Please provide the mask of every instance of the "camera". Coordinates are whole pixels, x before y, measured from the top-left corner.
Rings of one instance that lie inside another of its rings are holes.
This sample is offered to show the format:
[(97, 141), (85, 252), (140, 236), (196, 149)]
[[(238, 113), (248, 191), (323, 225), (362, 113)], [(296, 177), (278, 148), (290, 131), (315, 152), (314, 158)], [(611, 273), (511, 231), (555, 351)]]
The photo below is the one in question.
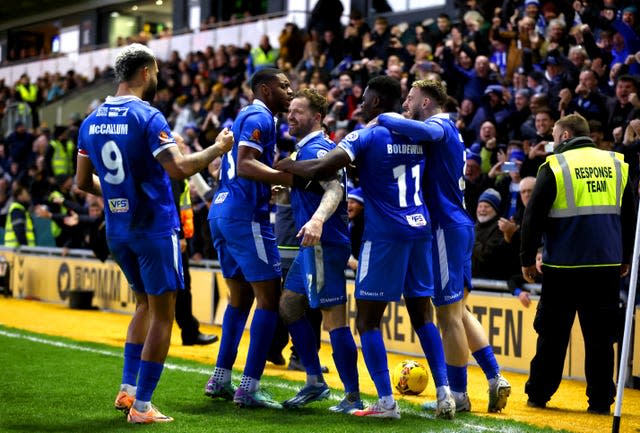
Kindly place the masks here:
[(554, 142), (547, 142), (549, 143), (545, 144), (544, 149), (546, 153), (553, 153), (554, 149)]
[(508, 173), (510, 172), (514, 172), (518, 171), (518, 168), (516, 163), (511, 161), (505, 161), (502, 166), (502, 168), (501, 166), (502, 172)]

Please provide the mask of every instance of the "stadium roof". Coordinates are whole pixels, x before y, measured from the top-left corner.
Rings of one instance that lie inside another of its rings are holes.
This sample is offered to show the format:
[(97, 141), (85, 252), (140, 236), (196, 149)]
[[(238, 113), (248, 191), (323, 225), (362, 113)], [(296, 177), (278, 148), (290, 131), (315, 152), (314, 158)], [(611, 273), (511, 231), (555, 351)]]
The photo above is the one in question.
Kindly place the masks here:
[(20, 0), (18, 7), (14, 2), (8, 1), (0, 1), (0, 31), (53, 19), (72, 14), (121, 3), (127, 2), (127, 0)]

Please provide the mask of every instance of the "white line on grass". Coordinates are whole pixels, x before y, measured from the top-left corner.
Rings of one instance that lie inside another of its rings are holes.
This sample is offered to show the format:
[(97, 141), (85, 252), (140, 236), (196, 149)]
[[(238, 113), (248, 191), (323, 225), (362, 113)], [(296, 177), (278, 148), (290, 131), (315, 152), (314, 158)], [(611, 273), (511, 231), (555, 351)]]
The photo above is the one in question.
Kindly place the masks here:
[[(26, 340), (33, 342), (61, 348), (120, 358), (122, 355), (122, 351), (113, 351), (98, 349), (77, 344), (72, 344), (45, 338), (12, 332), (6, 331), (0, 329), (0, 336)], [(506, 427), (502, 427), (496, 430), (496, 427), (486, 427), (474, 424), (466, 423), (459, 419), (456, 419), (450, 422), (465, 432), (485, 432), (489, 431), (499, 433), (518, 433), (520, 430), (516, 428)], [(171, 363), (165, 363), (164, 368), (181, 372), (202, 374), (207, 375), (211, 374), (211, 369), (189, 367)], [(277, 381), (277, 378), (268, 378), (269, 385), (278, 388), (291, 391), (297, 391), (299, 387)], [(402, 412), (426, 419), (434, 419), (434, 416), (422, 411), (418, 411), (406, 406), (402, 406)], [(331, 399), (339, 402), (342, 398), (331, 393), (330, 398)], [(240, 374), (234, 374), (234, 378), (239, 379)]]

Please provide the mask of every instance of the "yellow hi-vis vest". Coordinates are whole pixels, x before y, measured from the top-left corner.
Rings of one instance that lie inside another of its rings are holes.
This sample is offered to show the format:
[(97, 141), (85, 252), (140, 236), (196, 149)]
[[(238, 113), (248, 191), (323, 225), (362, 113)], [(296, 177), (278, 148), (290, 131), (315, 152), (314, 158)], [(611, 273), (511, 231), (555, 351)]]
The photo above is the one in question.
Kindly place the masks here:
[[(62, 232), (62, 229), (52, 218), (51, 223), (51, 232), (53, 237), (55, 238), (59, 237)], [(54, 198), (59, 197), (65, 198), (61, 192), (57, 191), (53, 191), (49, 196), (49, 201), (52, 202)], [(60, 213), (67, 214), (67, 208), (61, 204), (60, 207)]]
[(74, 144), (71, 140), (67, 140), (65, 144), (56, 139), (52, 139), (50, 144), (54, 150), (51, 163), (54, 176), (63, 175), (72, 175), (74, 171), (73, 164)]
[(184, 182), (184, 189), (180, 196), (180, 216), (181, 224), (184, 235), (186, 239), (192, 238), (194, 234), (194, 217), (191, 199), (190, 196), (190, 188), (189, 183), (186, 179)]
[(16, 87), (17, 92), (19, 93), (23, 101), (29, 103), (36, 103), (37, 97), (38, 87), (34, 84), (29, 84), (26, 86), (20, 83)]
[(20, 245), (16, 237), (13, 227), (13, 222), (11, 218), (11, 214), (13, 210), (18, 209), (22, 210), (25, 215), (25, 223), (27, 243), (28, 246), (34, 246), (36, 245), (32, 219), (29, 213), (21, 203), (13, 202), (9, 208), (5, 226), (4, 245), (8, 247), (17, 247)]
[(628, 178), (628, 165), (621, 154), (597, 149), (593, 147), (583, 147), (552, 155), (546, 159), (554, 175), (557, 188), (556, 196), (548, 215), (548, 224), (544, 233), (544, 243), (543, 263), (548, 266), (563, 268), (610, 266), (620, 265), (622, 260), (622, 247), (620, 214), (623, 194)]

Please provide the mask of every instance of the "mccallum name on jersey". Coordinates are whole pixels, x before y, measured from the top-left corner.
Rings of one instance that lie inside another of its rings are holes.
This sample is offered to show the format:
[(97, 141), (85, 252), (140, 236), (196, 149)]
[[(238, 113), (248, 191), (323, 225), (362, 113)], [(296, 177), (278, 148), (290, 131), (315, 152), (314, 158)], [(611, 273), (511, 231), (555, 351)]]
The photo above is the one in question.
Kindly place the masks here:
[(128, 134), (128, 124), (93, 124), (89, 126), (89, 134), (93, 135), (97, 134), (104, 135), (124, 135)]

